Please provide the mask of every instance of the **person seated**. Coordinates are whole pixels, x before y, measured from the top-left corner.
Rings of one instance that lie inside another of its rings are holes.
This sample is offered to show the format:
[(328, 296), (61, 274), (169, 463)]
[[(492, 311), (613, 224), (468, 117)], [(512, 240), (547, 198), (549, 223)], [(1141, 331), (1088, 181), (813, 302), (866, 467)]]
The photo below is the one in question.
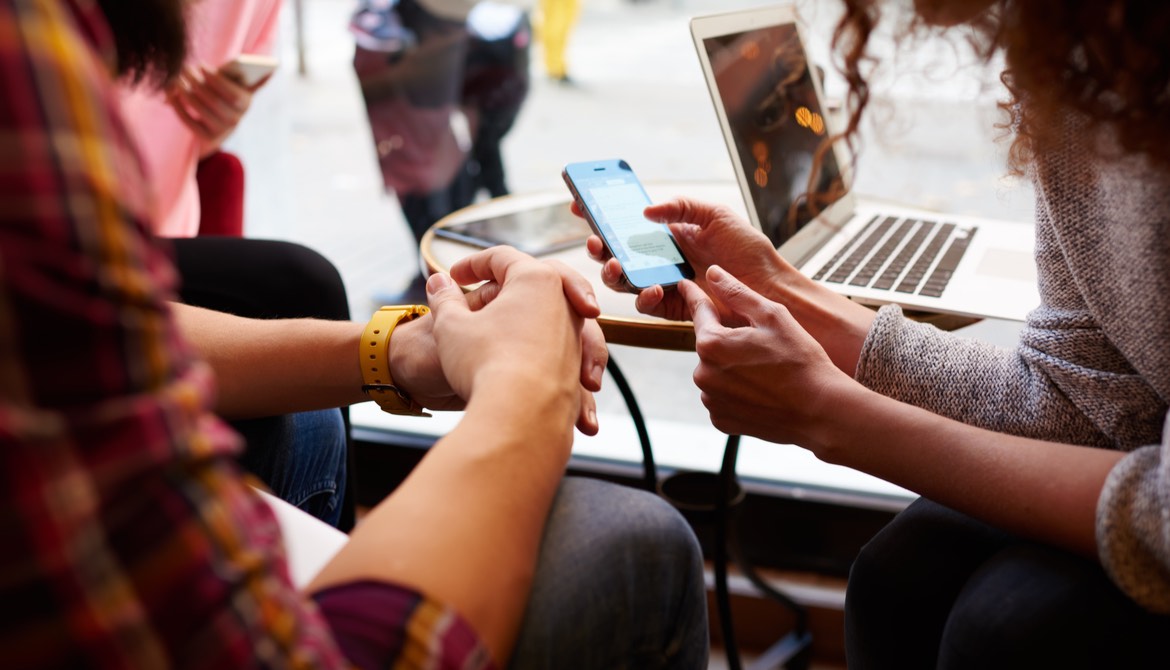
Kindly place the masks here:
[[(322, 255), (301, 245), (283, 241), (244, 239), (244, 171), (238, 159), (220, 150), (224, 142), (233, 133), (251, 106), (252, 96), (268, 79), (247, 86), (223, 67), (241, 54), (270, 54), (274, 47), (281, 4), (280, 0), (202, 0), (188, 8), (189, 48), (180, 73), (166, 89), (127, 76), (119, 82), (119, 106), (151, 182), (155, 213), (151, 220), (153, 233), (172, 240), (180, 280), (179, 297), (184, 303), (256, 318), (313, 318), (348, 320), (348, 298), (338, 270)], [(345, 531), (354, 526), (348, 412), (330, 409), (233, 420), (230, 425), (246, 439), (240, 462), (278, 497)], [(158, 28), (147, 14), (138, 21), (113, 24), (125, 40), (144, 40)]]
[[(179, 74), (163, 89), (131, 79), (121, 81), (119, 102), (129, 132), (145, 163), (146, 172), (152, 181), (156, 213), (152, 218), (154, 233), (167, 238), (190, 238), (201, 234), (243, 236), (242, 209), (223, 219), (223, 209), (204, 213), (197, 176), (202, 161), (217, 154), (248, 112), (254, 94), (267, 80), (248, 86), (224, 67), (241, 55), (271, 55), (274, 49), (279, 23), (281, 0), (201, 0), (188, 8), (188, 51)], [(154, 31), (158, 28), (145, 20), (114, 28), (137, 33)], [(239, 197), (242, 206), (242, 186), (239, 193), (221, 194), (217, 197)]]
[[(693, 375), (714, 425), (722, 431), (804, 446), (825, 461), (861, 470), (922, 494), (862, 550), (850, 572), (845, 605), (846, 650), (849, 668), (1139, 668), (1167, 666), (1166, 634), (1170, 629), (1170, 406), (1170, 129), (1170, 52), (1160, 27), (1170, 23), (1170, 4), (1092, 1), (1069, 4), (996, 0), (932, 2), (914, 2), (911, 25), (963, 28), (987, 60), (1004, 56), (1017, 169), (1031, 174), (1037, 187), (1036, 252), (1041, 304), (1029, 314), (1015, 350), (1001, 349), (909, 320), (893, 304), (874, 312), (810, 280), (782, 258), (763, 234), (728, 209), (680, 198), (646, 208), (646, 217), (669, 224), (697, 275), (671, 292), (655, 285), (637, 296), (638, 308), (647, 313), (693, 321), (699, 363)], [(849, 2), (836, 32), (852, 102), (848, 134), (856, 131), (866, 98), (867, 40), (882, 12), (877, 1)], [(621, 288), (621, 268), (595, 237), (588, 242), (607, 284)]]
[[(321, 254), (302, 245), (285, 241), (215, 236), (202, 236), (170, 242), (179, 274), (178, 299), (186, 304), (256, 319), (303, 318), (348, 321), (350, 317), (347, 291), (337, 268)], [(348, 408), (327, 408), (260, 416), (229, 417), (231, 427), (243, 436), (245, 447), (238, 459), (248, 472), (258, 477), (274, 495), (346, 532), (355, 524), (354, 482)]]
[[(4, 342), (0, 399), (1, 466), (11, 479), (0, 495), (0, 529), (14, 547), (0, 558), (0, 596), (23, 605), (0, 613), (0, 658), (15, 666), (44, 668), (177, 666), (452, 667), (703, 667), (707, 649), (702, 564), (696, 540), (678, 513), (652, 494), (594, 481), (561, 481), (576, 427), (589, 434), (597, 430), (594, 400), (606, 356), (589, 282), (565, 269), (504, 248), (481, 253), (429, 281), (430, 311), (417, 306), (381, 311), (371, 324), (309, 319), (249, 319), (175, 302), (174, 273), (165, 244), (151, 235), (148, 188), (116, 102), (114, 68), (164, 80), (182, 68), (185, 1), (0, 0), (0, 33), (16, 37), (0, 46), (0, 70), (8, 72), (0, 102), (0, 341)], [(461, 423), (435, 445), (397, 491), (374, 509), (303, 592), (292, 586), (274, 513), (238, 469), (239, 439), (215, 416), (262, 416), (355, 403), (370, 396), (393, 411), (463, 408)], [(111, 26), (156, 12), (163, 18), (146, 41), (128, 41)], [(468, 296), (458, 285), (488, 281)]]

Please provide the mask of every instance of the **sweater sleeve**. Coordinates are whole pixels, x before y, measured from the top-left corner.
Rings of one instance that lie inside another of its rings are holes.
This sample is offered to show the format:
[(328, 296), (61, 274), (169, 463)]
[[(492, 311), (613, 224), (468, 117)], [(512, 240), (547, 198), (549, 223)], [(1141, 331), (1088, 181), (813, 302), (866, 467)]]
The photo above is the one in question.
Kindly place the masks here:
[(1119, 361), (1105, 337), (1084, 320), (1040, 308), (1031, 315), (1015, 350), (999, 348), (907, 320), (896, 305), (881, 308), (863, 348), (855, 378), (868, 387), (894, 398), (963, 422), (999, 432), (1041, 439), (1087, 445), (1131, 447), (1152, 441), (1148, 426), (1158, 424), (1163, 405), (1142, 378)]
[[(1148, 273), (1165, 272), (1140, 250), (1149, 249), (1149, 239), (1137, 235), (1136, 226), (1100, 225), (1094, 228), (1111, 232), (1111, 237), (1093, 245), (1060, 233), (1057, 227), (1084, 217), (1053, 214), (1041, 199), (1036, 218), (1036, 258), (1042, 304), (1029, 314), (1015, 349), (998, 348), (907, 320), (894, 305), (882, 308), (863, 346), (855, 378), (871, 389), (962, 422), (1005, 433), (1059, 442), (1129, 449), (1158, 442), (1166, 404), (1152, 383), (1158, 376), (1145, 350), (1160, 350), (1162, 341), (1154, 328), (1161, 320), (1140, 317), (1160, 310), (1151, 297), (1125, 290), (1133, 282), (1121, 273), (1128, 267)], [(1103, 269), (1103, 257), (1119, 256)], [(1119, 250), (1135, 253), (1135, 258), (1122, 257)], [(1128, 354), (1119, 349), (1118, 342), (1128, 343)], [(1139, 374), (1133, 360), (1148, 370)]]
[(1170, 414), (1168, 414), (1161, 444), (1141, 448), (1128, 455), (1111, 471), (1098, 503), (1096, 528), (1099, 557), (1114, 582), (1134, 600), (1151, 611), (1170, 614), (1170, 516), (1166, 512), (1170, 507)]

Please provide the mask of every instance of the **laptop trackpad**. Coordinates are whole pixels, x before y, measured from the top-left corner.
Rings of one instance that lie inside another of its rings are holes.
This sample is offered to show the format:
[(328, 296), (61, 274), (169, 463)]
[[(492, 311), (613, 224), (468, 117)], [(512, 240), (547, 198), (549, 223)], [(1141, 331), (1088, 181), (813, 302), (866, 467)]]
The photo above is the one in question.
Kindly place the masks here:
[(1005, 249), (993, 248), (987, 250), (980, 260), (975, 270), (978, 275), (990, 276), (1023, 281), (1035, 282), (1037, 277), (1034, 262), (1031, 255), (1027, 252)]

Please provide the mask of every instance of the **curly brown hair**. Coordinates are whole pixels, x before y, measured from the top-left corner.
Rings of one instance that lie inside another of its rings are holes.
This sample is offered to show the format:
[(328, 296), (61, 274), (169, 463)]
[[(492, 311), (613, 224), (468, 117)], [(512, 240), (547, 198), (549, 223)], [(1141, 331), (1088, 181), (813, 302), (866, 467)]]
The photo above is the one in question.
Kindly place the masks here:
[[(1142, 154), (1158, 165), (1170, 167), (1170, 2), (1161, 0), (916, 0), (911, 29), (955, 25), (968, 26), (976, 53), (986, 61), (1001, 52), (1006, 66), (1001, 78), (1012, 98), (1000, 105), (1011, 117), (1006, 125), (1015, 135), (1008, 162), (1013, 171), (1021, 172), (1037, 157), (1058, 144), (1062, 117), (1072, 111), (1085, 117), (1093, 128), (1115, 132), (1117, 150), (1129, 154)], [(870, 95), (864, 72), (873, 62), (865, 50), (871, 34), (881, 19), (882, 0), (843, 0), (846, 9), (834, 32), (832, 43), (850, 90), (846, 102), (850, 118), (843, 135), (851, 145)]]

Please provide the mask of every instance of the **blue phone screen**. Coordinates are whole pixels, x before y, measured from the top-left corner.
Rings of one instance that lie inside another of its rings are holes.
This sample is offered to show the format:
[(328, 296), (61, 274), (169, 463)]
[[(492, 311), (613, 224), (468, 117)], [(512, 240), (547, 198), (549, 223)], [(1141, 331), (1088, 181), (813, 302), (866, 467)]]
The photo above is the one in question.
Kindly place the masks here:
[(622, 265), (628, 279), (638, 289), (658, 284), (672, 284), (690, 276), (685, 270), (689, 267), (668, 229), (664, 226), (645, 218), (642, 211), (651, 202), (642, 185), (625, 162), (616, 160), (571, 164), (566, 167), (566, 174), (576, 188), (584, 208), (612, 253)]

